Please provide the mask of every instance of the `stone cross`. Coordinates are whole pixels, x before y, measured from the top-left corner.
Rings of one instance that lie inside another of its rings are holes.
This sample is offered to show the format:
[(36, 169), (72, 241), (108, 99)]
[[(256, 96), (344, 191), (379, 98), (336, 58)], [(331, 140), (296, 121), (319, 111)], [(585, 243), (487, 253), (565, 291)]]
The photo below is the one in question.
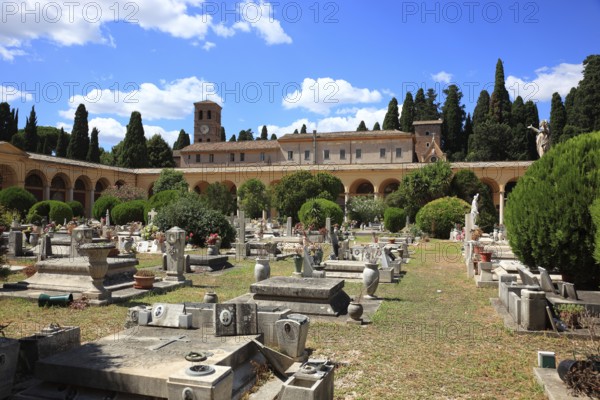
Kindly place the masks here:
[(326, 219), (326, 231), (327, 229), (326, 239), (328, 242), (332, 242), (331, 241), (330, 237), (332, 233), (331, 219), (332, 218), (328, 217)]
[(174, 336), (167, 338), (160, 338), (160, 340), (164, 340), (167, 342), (157, 344), (157, 345), (151, 347), (148, 349), (155, 351), (168, 345), (177, 342), (190, 342), (190, 340), (188, 339), (183, 339), (186, 338), (186, 335), (181, 335), (179, 336)]
[(288, 217), (287, 219), (286, 230), (286, 235), (287, 237), (291, 237), (293, 235), (292, 230), (292, 217)]
[(156, 217), (157, 213), (155, 210), (155, 208), (152, 208), (150, 212), (148, 212), (148, 224), (153, 223), (154, 218)]
[(185, 270), (185, 256), (184, 252), (185, 246), (185, 231), (178, 227), (173, 227), (166, 232), (167, 258), (167, 274), (166, 281), (174, 281), (179, 282), (185, 280), (184, 274)]

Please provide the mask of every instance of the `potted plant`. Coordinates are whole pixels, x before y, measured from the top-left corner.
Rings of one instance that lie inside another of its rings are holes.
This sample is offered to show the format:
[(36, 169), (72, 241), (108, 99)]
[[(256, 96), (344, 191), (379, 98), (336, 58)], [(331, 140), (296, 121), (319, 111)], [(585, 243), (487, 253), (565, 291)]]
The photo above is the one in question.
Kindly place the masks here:
[(219, 250), (218, 246), (219, 242), (220, 244), (221, 238), (218, 233), (211, 233), (207, 239), (206, 238), (206, 242), (208, 247), (207, 251), (207, 255), (217, 255), (219, 254)]
[(133, 275), (135, 281), (134, 286), (135, 289), (152, 289), (155, 278), (155, 272), (149, 269), (140, 269), (136, 271), (134, 277)]
[(492, 254), (492, 252), (488, 252), (480, 251), (479, 253), (481, 260), (481, 262), (491, 262)]

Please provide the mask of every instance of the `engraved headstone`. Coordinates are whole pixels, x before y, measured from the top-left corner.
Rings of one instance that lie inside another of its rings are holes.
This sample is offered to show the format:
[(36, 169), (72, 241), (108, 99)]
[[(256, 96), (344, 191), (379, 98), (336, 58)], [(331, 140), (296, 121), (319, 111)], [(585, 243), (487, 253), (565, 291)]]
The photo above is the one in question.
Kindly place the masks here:
[(239, 211), (236, 248), (236, 256), (238, 257), (245, 258), (247, 254), (246, 254), (245, 231), (245, 215), (244, 211)]
[(236, 308), (236, 304), (224, 303), (216, 303), (215, 306), (215, 312), (214, 316), (215, 326), (215, 336), (232, 336), (236, 335), (237, 329), (236, 327), (237, 323)]
[(527, 269), (523, 267), (519, 266), (518, 265), (517, 269), (522, 282), (525, 285), (539, 285), (538, 279)]
[(241, 303), (236, 305), (236, 320), (237, 324), (236, 329), (236, 335), (250, 335), (258, 333), (257, 320), (257, 305), (254, 303)]
[(286, 228), (286, 235), (287, 237), (291, 237), (293, 235), (292, 228), (292, 217), (288, 217), (287, 219)]
[(178, 328), (180, 325), (179, 320), (179, 316), (185, 314), (185, 308), (184, 304), (177, 304), (155, 303), (152, 307), (152, 319), (149, 325), (156, 326), (169, 327)]
[(185, 248), (185, 231), (178, 227), (173, 227), (166, 232), (167, 254), (167, 275), (165, 279), (167, 281), (173, 281), (180, 282), (185, 280), (184, 271), (185, 273), (185, 256), (184, 252)]

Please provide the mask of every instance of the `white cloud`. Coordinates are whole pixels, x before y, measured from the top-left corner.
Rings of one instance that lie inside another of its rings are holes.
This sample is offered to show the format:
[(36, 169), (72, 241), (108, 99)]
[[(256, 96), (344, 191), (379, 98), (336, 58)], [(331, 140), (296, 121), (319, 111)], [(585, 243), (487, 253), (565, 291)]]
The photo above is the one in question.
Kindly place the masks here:
[(34, 97), (30, 93), (19, 91), (18, 86), (13, 86), (9, 84), (8, 86), (0, 85), (0, 102), (6, 102), (10, 103), (14, 101), (18, 101), (25, 102), (29, 101)]
[[(303, 108), (318, 114), (327, 115), (332, 108), (346, 104), (369, 103), (375, 103), (381, 101), (382, 97), (379, 91), (352, 87), (350, 83), (344, 80), (336, 80), (326, 77), (315, 80), (311, 78), (305, 78), (301, 85), (294, 85), (299, 88), (290, 93), (288, 92), (282, 102), (285, 109)], [(290, 90), (294, 88), (294, 86), (290, 86)]]
[(192, 112), (191, 103), (203, 100), (211, 100), (222, 104), (222, 99), (217, 93), (218, 88), (212, 83), (205, 81), (193, 76), (169, 82), (162, 82), (160, 87), (152, 83), (143, 83), (139, 85), (131, 83), (125, 83), (118, 86), (123, 90), (93, 89), (84, 95), (76, 95), (69, 99), (69, 109), (59, 113), (63, 118), (72, 119), (79, 104), (85, 104), (87, 111), (91, 114), (110, 114), (128, 118), (132, 111), (140, 111), (144, 120), (173, 119), (183, 119)]
[(552, 93), (557, 92), (564, 98), (568, 93), (572, 87), (576, 87), (581, 79), (583, 79), (583, 64), (574, 64), (562, 63), (553, 67), (545, 66), (535, 70), (536, 77), (533, 79), (520, 78), (510, 75), (506, 80), (506, 87), (510, 95), (513, 99), (520, 95), (526, 101), (530, 100), (537, 101), (551, 101)]
[(453, 75), (450, 73), (444, 71), (440, 71), (440, 72), (431, 75), (432, 80), (436, 82), (443, 83), (447, 84), (451, 82)]
[(212, 42), (207, 41), (202, 47), (204, 50), (208, 51), (216, 46), (216, 44)]

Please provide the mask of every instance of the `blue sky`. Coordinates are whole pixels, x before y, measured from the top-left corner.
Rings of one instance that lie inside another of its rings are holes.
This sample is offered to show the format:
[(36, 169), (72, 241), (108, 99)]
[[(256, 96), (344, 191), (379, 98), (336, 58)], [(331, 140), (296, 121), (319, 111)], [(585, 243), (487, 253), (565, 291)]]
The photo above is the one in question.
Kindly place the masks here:
[(268, 3), (261, 0), (229, 1), (177, 0), (5, 1), (0, 5), (0, 99), (20, 109), (20, 127), (34, 104), (40, 125), (63, 126), (70, 132), (78, 103), (87, 104), (90, 127), (98, 126), (101, 146), (108, 149), (123, 138), (131, 110), (141, 111), (147, 138), (158, 132), (172, 145), (180, 128), (193, 133), (193, 102), (211, 98), (223, 105), (223, 121), (228, 137), (250, 127), (256, 134), (265, 123), (270, 133), (285, 134), (304, 124), (321, 132), (355, 129), (362, 119), (370, 129), (376, 121), (382, 122), (389, 100), (395, 95), (401, 104), (407, 91), (433, 87), (439, 94), (451, 82), (462, 88), (466, 110), (471, 112), (483, 87), (492, 92), (496, 60), (503, 59), (509, 94), (537, 101), (541, 119), (549, 117), (549, 99), (556, 90), (564, 96), (582, 77), (582, 62), (587, 55), (599, 53), (600, 0), (579, 0), (575, 6), (564, 1), (459, 1), (455, 2), (411, 1), (281, 1)]

